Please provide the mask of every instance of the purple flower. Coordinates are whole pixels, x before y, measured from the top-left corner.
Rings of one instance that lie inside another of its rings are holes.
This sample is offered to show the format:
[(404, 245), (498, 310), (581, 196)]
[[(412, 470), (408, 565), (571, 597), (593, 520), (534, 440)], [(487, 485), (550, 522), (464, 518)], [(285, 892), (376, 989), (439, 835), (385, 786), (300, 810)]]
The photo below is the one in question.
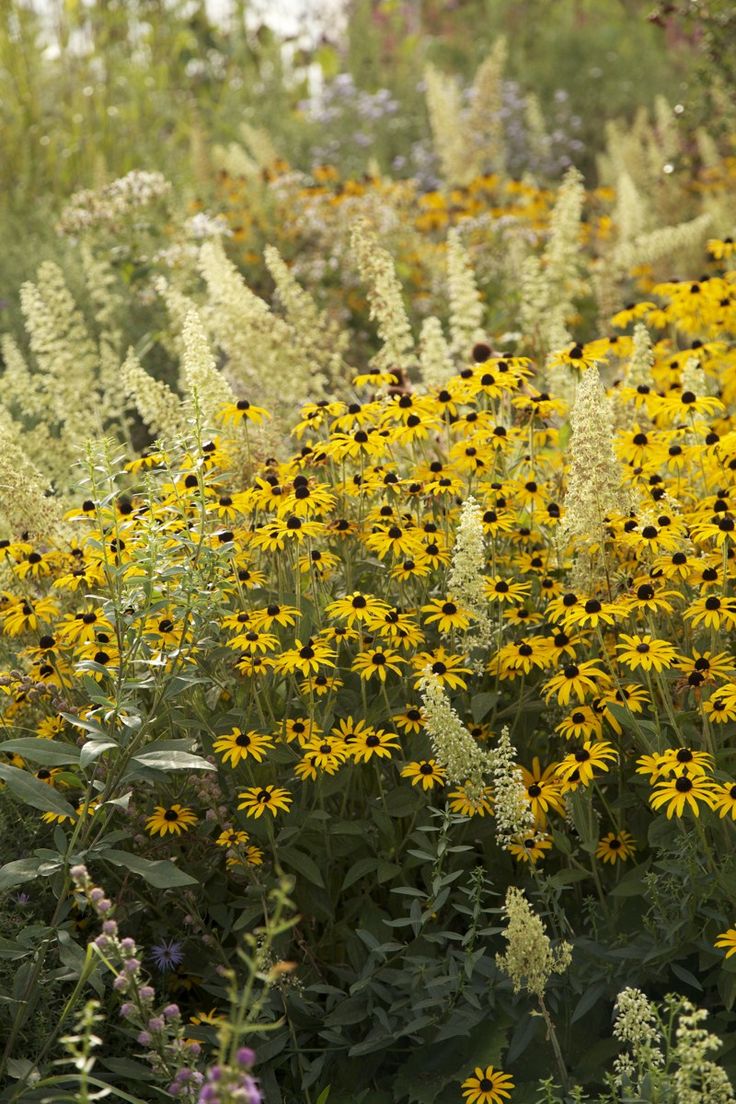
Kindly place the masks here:
[(184, 955), (181, 943), (173, 940), (163, 940), (160, 944), (152, 946), (150, 954), (158, 970), (164, 972), (177, 966), (183, 961)]

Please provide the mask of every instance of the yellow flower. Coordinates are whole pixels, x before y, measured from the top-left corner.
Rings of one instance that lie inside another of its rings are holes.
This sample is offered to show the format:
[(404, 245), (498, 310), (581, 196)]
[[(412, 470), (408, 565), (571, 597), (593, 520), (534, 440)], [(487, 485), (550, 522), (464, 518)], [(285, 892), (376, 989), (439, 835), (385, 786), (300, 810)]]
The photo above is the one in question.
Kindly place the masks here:
[(146, 819), (146, 829), (150, 835), (159, 835), (163, 837), (168, 833), (179, 835), (188, 830), (197, 823), (198, 819), (191, 809), (176, 803), (169, 806), (156, 806), (152, 815)]
[(698, 817), (700, 813), (699, 800), (713, 809), (714, 793), (713, 783), (702, 777), (692, 778), (686, 775), (680, 775), (658, 783), (650, 797), (650, 803), (655, 810), (667, 805), (666, 815), (669, 820), (674, 815), (681, 817), (687, 805), (694, 815)]
[(436, 785), (445, 786), (446, 770), (434, 759), (410, 762), (401, 770), (401, 777), (410, 778), (413, 786), (421, 784), (424, 790), (432, 790)]
[(390, 758), (392, 751), (400, 749), (397, 735), (393, 733), (388, 733), (381, 729), (377, 730), (371, 729), (361, 734), (357, 734), (355, 739), (348, 747), (349, 754), (353, 757), (356, 762), (366, 762), (374, 755), (381, 757)]
[(237, 808), (244, 811), (248, 817), (260, 818), (267, 809), (275, 817), (279, 811), (288, 812), (293, 797), (288, 790), (270, 785), (263, 787), (253, 786), (238, 794), (242, 801)]
[(473, 1075), (469, 1077), (462, 1083), (463, 1095), (466, 1100), (466, 1104), (502, 1104), (511, 1098), (511, 1092), (514, 1088), (514, 1083), (510, 1076), (490, 1065), (484, 1068), (476, 1067)]
[(507, 850), (519, 861), (534, 864), (545, 856), (545, 852), (552, 848), (552, 841), (548, 834), (532, 834), (518, 836), (508, 845)]
[(593, 742), (586, 740), (581, 748), (567, 755), (558, 766), (556, 770), (557, 775), (566, 786), (575, 785), (579, 783), (585, 786), (594, 778), (597, 771), (605, 772), (609, 770), (609, 762), (618, 759), (618, 754), (609, 742), (605, 741)]
[(714, 946), (717, 948), (727, 949), (725, 957), (727, 959), (736, 953), (736, 929), (731, 928), (718, 936)]
[(618, 659), (632, 670), (641, 669), (648, 671), (653, 669), (658, 672), (673, 666), (677, 659), (677, 652), (675, 647), (665, 640), (655, 639), (649, 634), (640, 635), (636, 634), (630, 635), (621, 632), (620, 639), (623, 643), (615, 645), (619, 653)]
[(618, 832), (610, 832), (600, 839), (595, 851), (595, 856), (603, 861), (613, 865), (619, 861), (624, 861), (633, 856), (636, 850), (633, 837), (627, 832), (622, 830)]
[(463, 631), (469, 628), (471, 621), (470, 615), (451, 600), (438, 598), (423, 606), (422, 610), (427, 616), (423, 619), (430, 624), (436, 624), (438, 631), (444, 635), (454, 630)]
[(263, 761), (267, 750), (274, 747), (272, 737), (251, 730), (244, 734), (237, 726), (232, 732), (217, 738), (213, 744), (214, 751), (222, 756), (224, 762), (235, 768), (240, 761), (250, 757), (259, 762)]
[(450, 811), (464, 816), (471, 817), (478, 815), (482, 817), (493, 812), (492, 791), (491, 787), (484, 787), (479, 794), (469, 790), (467, 784), (448, 794), (450, 801)]
[(360, 674), (361, 679), (368, 681), (376, 675), (384, 684), (389, 671), (401, 675), (401, 669), (399, 665), (405, 662), (396, 651), (386, 650), (381, 646), (357, 654), (351, 668)]

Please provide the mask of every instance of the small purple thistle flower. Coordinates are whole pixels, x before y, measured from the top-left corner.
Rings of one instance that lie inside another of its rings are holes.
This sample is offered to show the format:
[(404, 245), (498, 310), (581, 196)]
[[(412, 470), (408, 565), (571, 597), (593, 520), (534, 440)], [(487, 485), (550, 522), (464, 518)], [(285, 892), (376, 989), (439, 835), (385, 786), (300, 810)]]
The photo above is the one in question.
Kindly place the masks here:
[(151, 947), (150, 954), (158, 970), (163, 973), (177, 966), (183, 961), (184, 955), (181, 943), (174, 940), (164, 940), (159, 944)]

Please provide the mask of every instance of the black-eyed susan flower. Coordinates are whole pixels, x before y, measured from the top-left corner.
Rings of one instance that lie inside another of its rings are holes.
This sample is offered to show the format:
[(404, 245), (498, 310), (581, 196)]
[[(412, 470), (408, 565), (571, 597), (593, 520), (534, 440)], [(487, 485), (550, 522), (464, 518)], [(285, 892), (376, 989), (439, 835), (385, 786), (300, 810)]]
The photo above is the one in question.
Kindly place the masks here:
[(482, 787), (479, 791), (476, 787), (466, 784), (448, 793), (449, 807), (452, 812), (467, 817), (491, 815), (493, 811), (493, 792), (491, 787)]
[(595, 856), (603, 861), (612, 865), (618, 862), (627, 860), (633, 856), (636, 851), (635, 839), (627, 832), (622, 830), (617, 832), (609, 832), (599, 840), (595, 852)]
[(554, 676), (544, 684), (544, 690), (546, 701), (555, 697), (559, 704), (567, 704), (573, 694), (582, 704), (588, 694), (597, 691), (600, 680), (606, 680), (605, 672), (598, 668), (594, 660), (588, 660), (564, 665), (560, 673)]
[(720, 597), (714, 593), (696, 598), (684, 612), (685, 619), (691, 621), (694, 629), (701, 625), (705, 628), (719, 630), (722, 626), (728, 630), (732, 630), (736, 625), (736, 601)]
[(393, 715), (392, 719), (398, 728), (407, 733), (417, 733), (421, 732), (424, 726), (423, 713), (421, 707), (416, 705), (408, 704), (402, 713)]
[(213, 742), (213, 750), (222, 757), (223, 762), (228, 763), (234, 768), (243, 760), (251, 758), (258, 762), (262, 762), (268, 750), (274, 747), (273, 739), (269, 736), (254, 731), (242, 732), (240, 728), (236, 727), (229, 733), (219, 737)]
[(448, 653), (441, 646), (432, 653), (425, 652), (419, 653), (414, 657), (412, 664), (417, 674), (414, 681), (415, 688), (420, 688), (423, 682), (425, 669), (429, 667), (431, 672), (445, 685), (452, 689), (467, 689), (467, 683), (464, 676), (470, 674), (470, 668), (464, 665), (464, 657)]
[(602, 734), (602, 719), (589, 705), (579, 705), (561, 722), (556, 726), (555, 731), (559, 732), (565, 739), (588, 739)]
[(356, 734), (354, 739), (351, 743), (346, 742), (348, 753), (356, 762), (367, 762), (374, 756), (381, 758), (390, 758), (393, 751), (400, 750), (400, 746), (397, 735), (380, 729), (372, 729)]
[(552, 839), (545, 833), (526, 833), (518, 836), (508, 845), (507, 849), (519, 862), (527, 862), (533, 865), (545, 857), (547, 851), (552, 848)]
[(470, 614), (450, 598), (444, 599), (438, 597), (422, 607), (422, 611), (425, 615), (424, 619), (426, 623), (435, 625), (438, 631), (443, 635), (456, 631), (463, 632), (469, 628), (471, 621)]
[(225, 404), (220, 411), (220, 418), (224, 424), (236, 424), (249, 421), (255, 424), (261, 424), (265, 419), (270, 419), (271, 415), (266, 409), (253, 404), (248, 399), (241, 399), (236, 402)]
[(606, 772), (610, 769), (610, 762), (618, 760), (618, 753), (608, 741), (585, 741), (582, 747), (568, 754), (558, 765), (556, 769), (556, 774), (563, 784), (563, 789), (569, 783), (587, 785), (596, 777), (597, 773)]
[(259, 818), (268, 810), (275, 818), (280, 811), (288, 812), (294, 797), (288, 790), (270, 785), (261, 787), (257, 786), (250, 787), (237, 795), (242, 801), (237, 807), (244, 812), (248, 817)]
[(686, 774), (692, 777), (701, 777), (713, 771), (713, 757), (709, 753), (685, 747), (667, 749), (660, 754), (660, 772), (669, 773), (677, 776)]
[(511, 1077), (490, 1065), (486, 1067), (476, 1067), (473, 1074), (462, 1083), (463, 1095), (467, 1104), (502, 1104), (511, 1098), (511, 1093), (514, 1088), (514, 1083)]
[(700, 816), (700, 802), (711, 808), (713, 807), (714, 787), (711, 781), (701, 776), (693, 777), (682, 774), (656, 784), (653, 792), (650, 796), (650, 803), (653, 809), (658, 810), (666, 806), (666, 815), (669, 820), (675, 815), (681, 818), (687, 806), (695, 816)]
[(285, 650), (281, 655), (275, 658), (273, 662), (276, 669), (284, 673), (300, 673), (305, 676), (318, 673), (321, 667), (334, 668), (336, 652), (324, 641), (309, 637), (304, 644), (297, 638), (293, 648)]
[(352, 665), (352, 670), (357, 672), (362, 680), (368, 681), (376, 676), (381, 682), (385, 682), (390, 672), (401, 675), (401, 664), (406, 662), (397, 652), (378, 646), (366, 650), (357, 654)]
[(225, 848), (231, 848), (245, 844), (249, 838), (249, 834), (244, 831), (232, 828), (228, 828), (223, 830), (215, 841), (216, 845)]
[(356, 591), (352, 594), (336, 600), (327, 605), (325, 612), (328, 617), (345, 620), (348, 626), (352, 626), (356, 622), (368, 622), (389, 608), (386, 602), (371, 595)]
[(714, 810), (718, 812), (721, 819), (729, 816), (736, 822), (736, 784), (732, 782), (727, 782), (716, 786), (715, 785), (712, 794), (712, 806)]
[(726, 959), (736, 954), (736, 929), (732, 928), (724, 932), (719, 934), (714, 944), (716, 948), (722, 949), (726, 950)]
[(196, 814), (189, 808), (177, 803), (167, 806), (155, 806), (153, 814), (146, 819), (146, 830), (151, 835), (158, 835), (162, 837), (168, 834), (179, 835), (188, 831), (198, 820)]
[(413, 786), (421, 785), (424, 790), (430, 790), (437, 786), (445, 786), (446, 776), (446, 770), (434, 759), (409, 762), (401, 771), (401, 777), (410, 778)]
[(660, 672), (673, 666), (677, 659), (677, 650), (672, 644), (665, 640), (653, 638), (651, 634), (641, 635), (620, 633), (621, 643), (616, 645), (619, 661), (631, 670), (641, 669), (645, 671), (653, 670)]
[(564, 808), (560, 783), (557, 774), (557, 764), (552, 764), (542, 769), (539, 757), (533, 757), (531, 770), (522, 766), (521, 771), (527, 799), (537, 824), (542, 828), (546, 823), (546, 815), (551, 809), (563, 815)]

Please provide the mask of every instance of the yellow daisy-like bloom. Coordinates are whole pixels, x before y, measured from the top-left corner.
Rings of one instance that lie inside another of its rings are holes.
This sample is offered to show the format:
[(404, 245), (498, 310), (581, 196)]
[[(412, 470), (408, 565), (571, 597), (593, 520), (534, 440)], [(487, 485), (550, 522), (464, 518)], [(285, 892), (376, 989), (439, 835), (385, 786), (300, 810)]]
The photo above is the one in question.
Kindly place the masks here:
[(394, 715), (392, 719), (398, 728), (409, 734), (417, 733), (421, 732), (424, 726), (423, 712), (420, 706), (408, 704), (405, 708), (403, 713)]
[(477, 815), (482, 817), (493, 812), (493, 792), (491, 787), (485, 787), (477, 794), (469, 790), (467, 784), (448, 794), (450, 801), (450, 810), (463, 816), (472, 817)]
[(146, 829), (150, 835), (158, 835), (162, 837), (168, 834), (179, 835), (187, 831), (198, 822), (198, 818), (192, 810), (178, 803), (174, 803), (170, 806), (156, 806), (152, 815), (146, 819)]
[(446, 770), (433, 759), (410, 762), (401, 770), (401, 777), (410, 778), (413, 786), (421, 784), (424, 790), (430, 790), (436, 786), (445, 786)]
[(736, 625), (736, 603), (731, 599), (724, 599), (713, 594), (702, 596), (692, 602), (684, 614), (685, 619), (692, 622), (693, 628), (701, 625), (705, 628), (719, 630), (722, 625), (728, 630), (732, 630)]
[(552, 848), (552, 841), (548, 834), (528, 834), (518, 836), (508, 845), (507, 850), (519, 861), (534, 864), (545, 857), (545, 853)]
[(678, 776), (686, 774), (692, 777), (702, 777), (713, 771), (713, 758), (709, 753), (701, 751), (694, 751), (689, 748), (666, 749), (660, 756), (660, 772)]
[(583, 739), (602, 735), (602, 721), (590, 706), (580, 705), (567, 717), (554, 728), (566, 739)]
[(650, 803), (653, 809), (657, 810), (667, 805), (666, 814), (669, 820), (674, 815), (681, 817), (686, 809), (688, 806), (695, 816), (700, 816), (700, 807), (698, 802), (702, 802), (713, 809), (714, 790), (713, 783), (702, 777), (692, 778), (686, 775), (681, 775), (658, 783), (650, 797)]
[(401, 675), (401, 669), (399, 665), (405, 662), (396, 651), (386, 650), (382, 647), (378, 647), (358, 653), (352, 665), (352, 670), (358, 672), (361, 678), (366, 681), (377, 675), (381, 682), (385, 682), (389, 671)]
[(619, 661), (632, 670), (641, 669), (648, 672), (653, 669), (657, 672), (670, 668), (674, 665), (678, 658), (676, 648), (667, 641), (653, 638), (650, 634), (640, 635), (636, 634), (630, 635), (623, 633), (619, 635), (622, 642), (616, 645)]
[(706, 244), (709, 254), (716, 260), (720, 260), (733, 257), (736, 252), (736, 243), (732, 237), (727, 237), (723, 239), (709, 239)]
[(561, 787), (557, 774), (557, 765), (553, 763), (542, 770), (539, 757), (534, 757), (531, 771), (522, 766), (521, 771), (528, 801), (536, 822), (541, 827), (545, 827), (547, 814), (551, 809), (564, 816), (564, 806)]
[(444, 635), (454, 630), (463, 631), (469, 628), (471, 621), (470, 615), (450, 599), (438, 598), (423, 606), (421, 611), (426, 614), (424, 619), (426, 623), (436, 625), (439, 632)]
[(263, 761), (267, 750), (274, 747), (273, 739), (269, 736), (251, 730), (244, 734), (237, 726), (230, 733), (217, 738), (213, 744), (213, 748), (216, 753), (222, 756), (223, 762), (229, 762), (234, 769), (242, 759), (252, 758), (259, 762)]
[(556, 696), (558, 703), (563, 705), (569, 703), (572, 693), (583, 703), (588, 692), (595, 692), (598, 688), (596, 680), (607, 678), (604, 671), (598, 668), (593, 660), (568, 664), (563, 668), (561, 673), (548, 680), (544, 685), (545, 697), (546, 701)]
[(717, 948), (726, 949), (726, 959), (736, 954), (736, 929), (732, 928), (723, 933), (720, 933), (713, 945)]
[(260, 818), (267, 809), (275, 817), (279, 811), (288, 812), (293, 797), (288, 790), (270, 785), (263, 787), (253, 786), (238, 794), (241, 802), (237, 807), (245, 812), (248, 817)]
[(245, 844), (249, 838), (249, 834), (244, 831), (231, 828), (222, 831), (215, 841), (217, 846), (229, 848)]
[(237, 867), (259, 866), (263, 864), (264, 854), (262, 850), (254, 845), (247, 845), (242, 851), (242, 853), (235, 852), (227, 856), (226, 861), (226, 867), (230, 869)]
[(237, 424), (248, 421), (258, 424), (271, 417), (270, 413), (265, 409), (252, 404), (245, 398), (234, 403), (225, 404), (220, 411), (220, 418), (224, 424)]
[(597, 772), (608, 772), (610, 761), (615, 761), (618, 757), (618, 753), (608, 741), (592, 742), (586, 740), (582, 747), (566, 756), (556, 768), (557, 777), (565, 784), (578, 784), (587, 785), (595, 776)]
[(621, 861), (625, 861), (632, 857), (636, 851), (636, 847), (633, 837), (627, 832), (622, 830), (618, 832), (610, 832), (601, 838), (595, 850), (595, 856), (605, 862), (612, 864)]
[(399, 737), (394, 733), (387, 733), (383, 729), (366, 731), (357, 735), (352, 743), (347, 744), (348, 752), (356, 762), (366, 762), (375, 755), (384, 758), (390, 758), (393, 750), (400, 750), (400, 745), (397, 741)]
[(310, 638), (303, 644), (297, 638), (294, 648), (286, 650), (278, 657), (274, 658), (274, 667), (281, 672), (288, 673), (298, 672), (305, 676), (318, 673), (321, 666), (334, 667), (335, 650), (323, 641)]
[(462, 1083), (463, 1095), (466, 1100), (466, 1104), (502, 1104), (511, 1098), (511, 1092), (514, 1088), (514, 1083), (511, 1077), (490, 1065), (484, 1068), (476, 1067), (473, 1075), (469, 1077)]
[(736, 783), (728, 782), (720, 785), (714, 788), (712, 804), (713, 810), (718, 811), (721, 819), (729, 815), (736, 822)]
[(464, 665), (464, 657), (450, 654), (440, 647), (433, 653), (422, 652), (417, 654), (412, 662), (415, 669), (419, 672), (415, 677), (414, 688), (422, 688), (425, 668), (429, 666), (432, 673), (445, 685), (452, 689), (467, 689), (467, 682), (462, 676), (471, 673), (470, 668)]

